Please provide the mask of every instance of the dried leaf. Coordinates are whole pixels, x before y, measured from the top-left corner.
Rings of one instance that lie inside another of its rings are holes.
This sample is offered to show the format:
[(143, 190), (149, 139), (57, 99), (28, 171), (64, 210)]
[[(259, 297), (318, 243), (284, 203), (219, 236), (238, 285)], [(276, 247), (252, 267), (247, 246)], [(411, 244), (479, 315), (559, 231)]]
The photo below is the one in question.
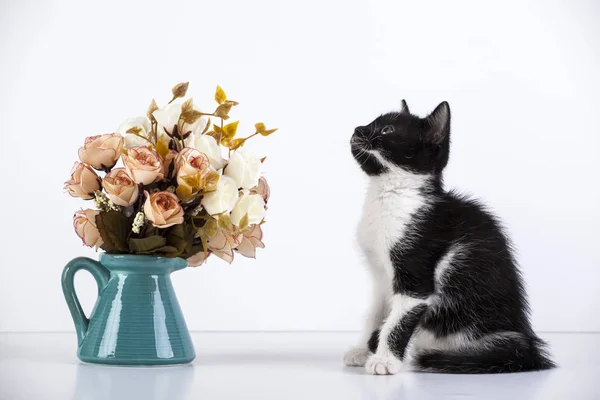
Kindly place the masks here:
[(153, 112), (159, 109), (155, 100), (153, 98), (152, 101), (147, 111), (147, 116), (151, 121), (152, 122), (156, 122), (156, 120), (153, 115)]
[(193, 98), (189, 98), (189, 99), (185, 101), (182, 105), (182, 114), (191, 112), (192, 110), (193, 112)]
[(171, 102), (177, 98), (180, 98), (185, 96), (189, 85), (189, 82), (183, 82), (176, 85), (172, 88), (173, 100), (172, 98)]
[(240, 221), (239, 226), (239, 228), (243, 230), (247, 228), (249, 224), (249, 215), (247, 214), (245, 214)]
[(239, 103), (234, 101), (228, 100), (221, 104), (219, 105), (213, 114), (214, 115), (223, 119), (226, 120), (229, 118), (229, 113), (232, 107), (238, 105)]
[(266, 130), (266, 127), (264, 123), (260, 122), (255, 124), (256, 132), (256, 133), (260, 133)]
[(210, 132), (206, 132), (205, 134), (214, 138), (218, 142), (216, 143), (220, 143), (220, 140), (221, 134), (217, 133), (214, 131), (208, 131)]
[(205, 257), (208, 257), (208, 244), (207, 239), (203, 236), (201, 236), (202, 245), (204, 254), (205, 254)]
[(264, 131), (259, 134), (266, 137), (267, 136), (268, 136), (278, 130), (276, 127), (275, 129), (267, 130)]
[(264, 123), (260, 122), (255, 124), (256, 132), (256, 133), (261, 135), (264, 136), (268, 136), (278, 130), (276, 129), (267, 130), (267, 129)]
[(185, 184), (184, 186), (187, 186), (186, 185), (190, 188), (193, 193), (195, 191), (193, 190), (198, 190), (204, 187), (204, 182), (200, 173), (197, 173), (193, 175), (180, 175), (178, 178), (182, 180)]
[(194, 196), (191, 188), (185, 185), (179, 185), (176, 190), (177, 195), (184, 203), (192, 200)]
[(261, 163), (265, 163), (263, 162), (265, 161), (267, 157), (265, 157), (267, 156), (263, 157), (260, 159)]
[(229, 214), (220, 214), (218, 218), (218, 226), (222, 229), (228, 232), (232, 232), (233, 230), (233, 225), (230, 218)]
[(233, 139), (229, 139), (225, 138), (221, 140), (221, 143), (224, 147), (231, 148), (232, 145), (233, 147)]
[[(169, 153), (169, 143), (171, 140), (170, 138), (167, 140), (159, 139), (157, 143), (156, 144), (156, 152), (164, 159)], [(167, 136), (165, 135), (165, 137), (169, 137)]]
[(143, 130), (139, 127), (132, 127), (125, 132), (127, 133), (138, 134)]
[(213, 114), (214, 115), (225, 120), (229, 119), (229, 118), (228, 114), (231, 108), (231, 105), (226, 104), (222, 104), (217, 107), (217, 108)]
[(203, 114), (199, 111), (195, 110), (191, 110), (191, 111), (182, 112), (181, 116), (180, 117), (184, 122), (188, 124), (192, 124), (196, 122)]
[(213, 124), (213, 128), (216, 133), (219, 134), (223, 134), (223, 129), (219, 126), (215, 124)]
[(203, 227), (204, 233), (209, 237), (207, 238), (212, 238), (216, 235), (218, 227), (218, 223), (216, 222), (218, 221), (213, 218), (209, 218), (211, 219), (208, 219)]
[(208, 130), (210, 128), (211, 122), (209, 117), (207, 124), (206, 122), (206, 127), (205, 125), (203, 132), (202, 130), (201, 135), (205, 134)]
[(229, 146), (230, 149), (235, 150), (243, 146), (246, 140), (245, 138), (243, 138), (238, 139), (233, 139), (231, 143), (231, 146)]
[(239, 121), (235, 121), (235, 122), (228, 124), (223, 127), (223, 138), (230, 139), (232, 139), (235, 135), (236, 134), (239, 123)]
[(215, 101), (219, 104), (223, 104), (226, 100), (226, 95), (224, 91), (221, 87), (217, 85), (215, 95)]
[(220, 178), (219, 174), (215, 172), (209, 172), (204, 179), (204, 184), (203, 191), (206, 192), (210, 192), (216, 190), (217, 184)]

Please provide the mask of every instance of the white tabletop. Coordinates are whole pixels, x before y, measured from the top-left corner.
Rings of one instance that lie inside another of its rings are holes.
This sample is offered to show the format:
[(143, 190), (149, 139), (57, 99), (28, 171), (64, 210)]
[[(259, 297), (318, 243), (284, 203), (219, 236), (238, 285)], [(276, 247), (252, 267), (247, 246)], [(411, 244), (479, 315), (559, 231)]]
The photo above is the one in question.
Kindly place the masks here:
[(358, 336), (354, 333), (193, 333), (197, 357), (192, 365), (184, 367), (154, 368), (129, 368), (83, 365), (75, 358), (76, 340), (74, 333), (13, 334), (3, 333), (0, 337), (0, 399), (15, 400), (112, 399), (142, 400), (219, 399), (337, 399), (395, 399), (541, 399), (600, 399), (600, 334), (546, 334), (541, 336), (549, 341), (560, 368), (552, 371), (495, 375), (450, 375), (403, 372), (395, 376), (367, 376), (361, 368), (345, 368), (342, 363), (343, 352)]

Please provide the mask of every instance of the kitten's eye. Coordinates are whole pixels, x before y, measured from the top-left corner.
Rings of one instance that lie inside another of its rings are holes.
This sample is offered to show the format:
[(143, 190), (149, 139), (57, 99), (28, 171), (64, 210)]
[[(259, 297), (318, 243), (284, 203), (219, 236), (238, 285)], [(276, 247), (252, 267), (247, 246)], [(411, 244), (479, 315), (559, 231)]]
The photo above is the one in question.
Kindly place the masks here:
[(384, 126), (381, 130), (381, 134), (384, 135), (389, 134), (394, 132), (394, 127), (391, 125), (386, 125), (388, 126)]

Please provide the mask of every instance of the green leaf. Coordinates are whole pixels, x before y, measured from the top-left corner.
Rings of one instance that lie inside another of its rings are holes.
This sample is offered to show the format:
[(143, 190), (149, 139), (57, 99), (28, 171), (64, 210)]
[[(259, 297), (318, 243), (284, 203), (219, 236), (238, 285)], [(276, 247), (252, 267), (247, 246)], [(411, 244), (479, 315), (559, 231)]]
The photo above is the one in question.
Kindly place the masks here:
[(167, 240), (163, 237), (159, 235), (154, 235), (149, 237), (141, 238), (131, 238), (129, 241), (129, 249), (132, 253), (139, 254), (151, 254), (162, 247), (167, 243)]
[(100, 247), (108, 253), (120, 253), (129, 251), (128, 240), (128, 236), (131, 231), (131, 227), (133, 222), (133, 217), (127, 217), (122, 213), (118, 211), (110, 211), (106, 212), (100, 212), (96, 217), (96, 223), (104, 244)]
[(184, 255), (188, 255), (192, 247), (195, 229), (192, 222), (191, 217), (182, 224), (175, 225), (167, 230), (166, 235), (166, 241), (167, 245), (175, 249), (170, 251), (170, 252), (164, 256), (172, 257), (176, 257)]
[(155, 252), (153, 252), (154, 255), (159, 256), (172, 258), (177, 257), (181, 254), (177, 248), (172, 246), (164, 246), (160, 248), (155, 250)]

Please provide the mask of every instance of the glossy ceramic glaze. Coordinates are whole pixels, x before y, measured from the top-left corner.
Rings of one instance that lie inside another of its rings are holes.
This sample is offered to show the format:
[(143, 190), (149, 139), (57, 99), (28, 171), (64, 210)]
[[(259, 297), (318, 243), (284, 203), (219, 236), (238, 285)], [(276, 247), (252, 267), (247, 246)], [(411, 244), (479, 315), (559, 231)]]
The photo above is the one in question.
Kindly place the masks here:
[[(87, 258), (76, 258), (65, 267), (62, 277), (62, 285), (64, 294), (75, 324), (78, 340), (78, 356), (81, 361), (89, 363), (129, 366), (154, 366), (190, 363), (195, 357), (193, 345), (170, 279), (170, 273), (187, 267), (187, 261), (177, 258), (165, 258), (146, 256), (100, 254), (100, 262)], [(76, 272), (82, 269), (89, 271), (94, 277), (98, 285), (98, 299), (89, 319), (85, 316), (73, 287), (73, 279)]]

